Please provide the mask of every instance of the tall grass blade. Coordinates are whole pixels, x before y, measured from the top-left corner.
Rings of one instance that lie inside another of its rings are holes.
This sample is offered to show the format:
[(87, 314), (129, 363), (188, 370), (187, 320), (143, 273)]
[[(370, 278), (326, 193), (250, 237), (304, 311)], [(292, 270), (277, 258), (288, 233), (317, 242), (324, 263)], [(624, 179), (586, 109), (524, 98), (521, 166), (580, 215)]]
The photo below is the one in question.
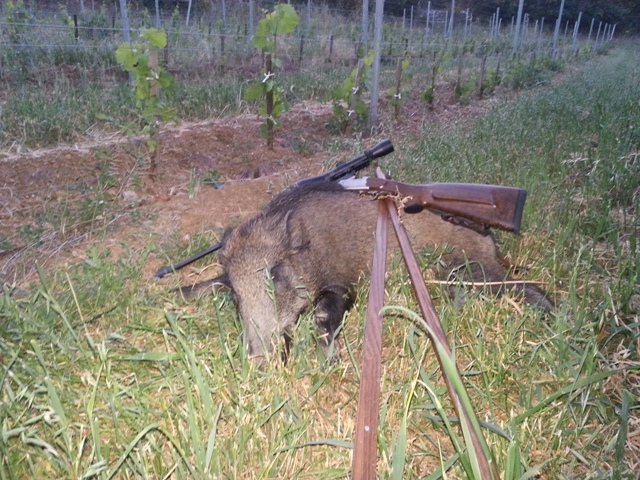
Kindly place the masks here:
[(57, 391), (53, 383), (43, 355), (39, 345), (35, 340), (31, 340), (31, 344), (41, 366), (45, 372), (44, 380), (51, 407), (58, 418), (61, 427), (60, 431), (68, 454), (71, 454), (71, 439), (68, 432), (69, 424), (67, 420), (63, 406)]
[(205, 459), (204, 471), (209, 473), (211, 466), (212, 460), (215, 449), (217, 428), (220, 418), (222, 411), (223, 405), (224, 404), (220, 403), (217, 410), (212, 422), (212, 427), (210, 433), (208, 437), (206, 454)]
[(520, 449), (516, 441), (512, 441), (509, 445), (507, 452), (505, 470), (504, 476), (504, 480), (518, 480), (522, 472)]
[[(94, 447), (95, 457), (98, 463), (103, 464), (103, 458), (101, 450), (102, 446), (102, 443), (100, 439), (100, 432), (94, 417), (94, 410), (96, 402), (96, 399), (104, 365), (105, 364), (101, 363), (98, 370), (95, 380), (95, 384), (93, 387), (87, 406), (87, 414)], [(89, 476), (86, 471), (84, 476)], [(96, 464), (95, 464), (88, 468), (93, 468)]]
[(542, 469), (549, 463), (554, 459), (549, 459), (537, 465), (528, 470), (522, 474), (522, 476), (517, 480), (528, 480), (532, 478), (537, 478), (537, 477)]
[(402, 480), (404, 472), (408, 438), (407, 437), (407, 426), (410, 407), (415, 391), (419, 377), (419, 372), (411, 385), (411, 386), (406, 396), (405, 406), (398, 433), (394, 450), (392, 464), (392, 471), (391, 478), (395, 480)]
[(62, 319), (65, 326), (79, 348), (84, 351), (84, 347), (61, 306), (55, 298), (51, 294), (48, 287), (43, 273), (39, 263), (36, 262), (36, 267), (42, 286), (40, 293), (45, 299), (47, 303), (60, 317)]
[[(615, 448), (616, 470), (621, 470), (625, 456), (625, 450), (628, 434), (629, 412), (632, 396), (625, 388), (622, 393), (622, 402), (619, 413), (620, 421), (620, 426)], [(618, 472), (616, 476), (620, 476)]]

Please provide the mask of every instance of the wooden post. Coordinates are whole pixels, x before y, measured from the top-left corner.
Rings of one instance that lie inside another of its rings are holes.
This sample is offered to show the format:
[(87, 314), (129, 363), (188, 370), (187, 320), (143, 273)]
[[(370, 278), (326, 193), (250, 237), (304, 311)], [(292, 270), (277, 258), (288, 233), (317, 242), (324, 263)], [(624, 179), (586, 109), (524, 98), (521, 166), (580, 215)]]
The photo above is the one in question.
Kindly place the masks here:
[(155, 24), (157, 29), (161, 29), (160, 9), (159, 6), (159, 0), (155, 0), (154, 5), (155, 3)]
[(400, 88), (401, 90), (402, 68), (402, 59), (398, 57), (397, 61), (396, 74), (396, 79), (394, 101), (394, 117), (397, 121), (400, 109), (400, 103), (401, 95)]
[(481, 98), (483, 97), (484, 89), (484, 80), (487, 56), (485, 55), (484, 55), (481, 60), (480, 71), (478, 85), (478, 97)]
[[(127, 10), (126, 0), (120, 0), (120, 4), (122, 27), (122, 32), (124, 41), (131, 44), (130, 28)], [(129, 82), (133, 84), (134, 80), (133, 71), (129, 70), (128, 74)]]
[(163, 49), (163, 62), (165, 66), (169, 64), (169, 40), (167, 37), (167, 43)]
[(150, 84), (150, 97), (155, 98), (159, 95), (159, 86), (156, 77), (158, 72), (159, 64), (158, 51), (156, 48), (152, 48), (149, 53), (149, 58), (148, 65), (153, 75), (149, 82)]
[(515, 53), (519, 51), (520, 47), (521, 40), (522, 22), (523, 8), (524, 4), (524, 0), (519, 0), (518, 8), (517, 13), (517, 19), (514, 36), (513, 43), (513, 52)]
[(250, 31), (246, 31), (247, 26), (245, 23), (245, 36), (248, 37), (248, 43), (251, 44), (253, 36), (255, 32), (255, 0), (249, 0), (249, 20), (248, 18), (249, 24), (248, 26)]
[(224, 72), (226, 60), (225, 55), (225, 35), (223, 34), (224, 35), (220, 35), (220, 63), (218, 67), (220, 73)]
[(366, 47), (367, 47), (369, 39), (368, 37), (369, 33), (369, 0), (363, 0), (362, 5), (361, 33), (360, 39), (360, 43)]
[(358, 99), (360, 98), (360, 92), (362, 80), (362, 73), (364, 66), (364, 59), (358, 59), (356, 74), (354, 85), (352, 92), (348, 111), (349, 112), (345, 129), (345, 134), (351, 134), (353, 125), (353, 120), (351, 119), (351, 115), (356, 115), (355, 111)]
[(392, 200), (384, 199), (378, 201), (378, 217), (375, 236), (374, 256), (372, 264), (371, 283), (367, 307), (360, 387), (352, 465), (352, 480), (376, 480), (375, 469), (377, 461), (377, 442), (380, 402), (380, 393), (382, 341), (382, 317), (380, 313), (384, 303), (384, 282), (386, 270), (386, 256), (388, 233), (388, 203)]
[(599, 44), (600, 34), (602, 26), (602, 21), (600, 21), (598, 27), (595, 41), (594, 46), (594, 50), (600, 49), (599, 48)]
[(556, 23), (553, 38), (552, 54), (551, 59), (555, 59), (556, 55), (556, 51), (558, 46), (558, 42), (559, 34), (563, 12), (565, 0), (561, 0), (560, 10)]
[(438, 52), (434, 50), (433, 55), (431, 78), (430, 84), (427, 88), (427, 100), (429, 105), (433, 105), (435, 94), (436, 78), (438, 70), (438, 66), (437, 59)]
[(332, 59), (333, 49), (334, 36), (333, 33), (330, 37), (329, 44), (328, 63), (331, 63)]
[(78, 19), (77, 14), (74, 14), (73, 16), (74, 28), (74, 38), (76, 43), (78, 42), (79, 36)]
[(304, 34), (302, 34), (301, 37), (300, 41), (299, 56), (299, 66), (301, 66), (302, 62), (303, 55), (304, 39)]
[(582, 14), (582, 12), (579, 12), (578, 18), (574, 25), (574, 28), (572, 42), (572, 47), (575, 51), (577, 48), (577, 42), (580, 25)]
[(380, 71), (382, 36), (384, 0), (376, 0), (375, 4), (374, 29), (374, 46), (375, 54), (372, 67), (371, 88), (369, 119), (369, 133), (378, 127), (378, 108)]
[(456, 93), (460, 91), (462, 79), (462, 71), (463, 59), (463, 55), (459, 55), (458, 59), (457, 78), (455, 87), (455, 91)]
[[(268, 91), (266, 94), (265, 104), (266, 108), (266, 116), (267, 138), (267, 146), (269, 149), (273, 149), (274, 141), (274, 122), (272, 117), (273, 109), (274, 102), (273, 91)], [(272, 56), (270, 52), (265, 55), (265, 71), (267, 75), (273, 73)]]
[[(149, 81), (150, 87), (149, 95), (151, 100), (155, 101), (159, 94), (159, 85), (156, 79), (159, 68), (158, 51), (156, 48), (152, 48), (149, 53), (149, 57), (148, 66), (152, 73), (151, 77)], [(153, 146), (150, 157), (151, 161), (150, 166), (150, 177), (153, 181), (155, 176), (157, 155), (159, 148), (158, 119), (154, 118), (152, 122), (150, 134), (151, 143)]]
[(587, 42), (587, 47), (590, 47), (592, 34), (595, 20), (595, 18), (592, 18), (592, 20), (590, 26)]
[(188, 4), (186, 18), (185, 25), (188, 29), (190, 22), (190, 17), (192, 5), (192, 0), (188, 0)]

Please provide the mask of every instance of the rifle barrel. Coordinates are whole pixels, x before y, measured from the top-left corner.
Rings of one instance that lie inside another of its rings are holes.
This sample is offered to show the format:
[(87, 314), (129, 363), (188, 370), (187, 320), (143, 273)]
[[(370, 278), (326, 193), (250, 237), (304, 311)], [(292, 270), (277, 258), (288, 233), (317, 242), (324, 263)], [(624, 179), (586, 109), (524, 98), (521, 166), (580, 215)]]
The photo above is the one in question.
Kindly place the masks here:
[(379, 143), (369, 150), (366, 150), (363, 154), (352, 160), (340, 164), (329, 172), (313, 177), (301, 180), (292, 185), (290, 188), (293, 188), (317, 181), (336, 181), (344, 177), (352, 174), (370, 165), (372, 161), (393, 152), (394, 147), (391, 141), (387, 139)]
[(190, 264), (193, 263), (203, 257), (220, 249), (223, 243), (218, 242), (207, 249), (196, 254), (180, 262), (173, 265), (165, 266), (161, 268), (156, 272), (155, 277), (160, 278), (164, 277), (164, 276), (177, 270), (181, 269)]

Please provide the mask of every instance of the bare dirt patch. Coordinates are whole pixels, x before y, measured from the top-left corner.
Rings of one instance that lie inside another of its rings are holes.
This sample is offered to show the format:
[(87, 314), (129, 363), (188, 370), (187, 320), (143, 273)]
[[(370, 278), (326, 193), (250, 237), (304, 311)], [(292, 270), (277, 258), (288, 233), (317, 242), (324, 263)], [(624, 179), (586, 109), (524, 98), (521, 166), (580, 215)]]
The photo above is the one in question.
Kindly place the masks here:
[[(83, 249), (90, 245), (115, 248), (124, 243), (134, 246), (154, 236), (159, 239), (184, 238), (206, 230), (219, 231), (258, 211), (271, 197), (296, 180), (319, 174), (338, 161), (351, 159), (352, 152), (333, 150), (331, 154), (326, 151), (330, 142), (339, 143), (340, 137), (330, 134), (326, 126), (331, 114), (331, 104), (299, 103), (285, 114), (273, 150), (268, 150), (259, 134), (260, 118), (250, 113), (222, 119), (162, 127), (156, 171), (151, 172), (144, 138), (106, 138), (99, 142), (76, 144), (18, 154), (0, 153), (0, 280), (14, 282), (29, 278), (36, 260), (43, 266), (61, 265), (83, 257)], [(400, 118), (393, 121), (386, 117), (391, 114), (382, 101), (381, 113), (384, 130), (378, 137), (363, 141), (367, 149), (383, 138), (391, 138), (396, 144), (409, 134), (418, 136), (424, 124), (456, 122), (486, 110), (493, 100), (475, 101), (462, 107), (450, 97), (451, 86), (443, 86), (439, 97), (444, 99), (431, 108), (418, 99), (406, 99)], [(151, 257), (147, 274), (151, 275), (167, 259)]]

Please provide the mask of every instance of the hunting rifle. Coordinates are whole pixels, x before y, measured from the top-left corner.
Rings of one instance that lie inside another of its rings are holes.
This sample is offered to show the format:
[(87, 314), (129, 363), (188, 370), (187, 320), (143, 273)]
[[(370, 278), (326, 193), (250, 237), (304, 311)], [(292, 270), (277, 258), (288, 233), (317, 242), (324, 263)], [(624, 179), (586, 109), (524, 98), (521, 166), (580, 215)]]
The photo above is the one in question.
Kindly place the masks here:
[(344, 179), (338, 182), (347, 190), (379, 192), (400, 196), (405, 213), (417, 213), (426, 208), (441, 214), (462, 217), (471, 221), (512, 232), (519, 233), (523, 210), (526, 199), (526, 191), (520, 188), (480, 184), (444, 183), (437, 183), (414, 185), (386, 179), (365, 177)]
[[(394, 151), (393, 143), (389, 140), (384, 140), (358, 157), (347, 162), (339, 163), (333, 170), (321, 175), (301, 180), (291, 185), (289, 188), (295, 188), (308, 183), (319, 181), (337, 181), (346, 177), (352, 176), (357, 172), (370, 165), (373, 160), (386, 155)], [(156, 272), (155, 277), (161, 278), (168, 274), (180, 269), (220, 249), (222, 245), (220, 241), (205, 250), (198, 253), (174, 265), (165, 266), (161, 268)]]

